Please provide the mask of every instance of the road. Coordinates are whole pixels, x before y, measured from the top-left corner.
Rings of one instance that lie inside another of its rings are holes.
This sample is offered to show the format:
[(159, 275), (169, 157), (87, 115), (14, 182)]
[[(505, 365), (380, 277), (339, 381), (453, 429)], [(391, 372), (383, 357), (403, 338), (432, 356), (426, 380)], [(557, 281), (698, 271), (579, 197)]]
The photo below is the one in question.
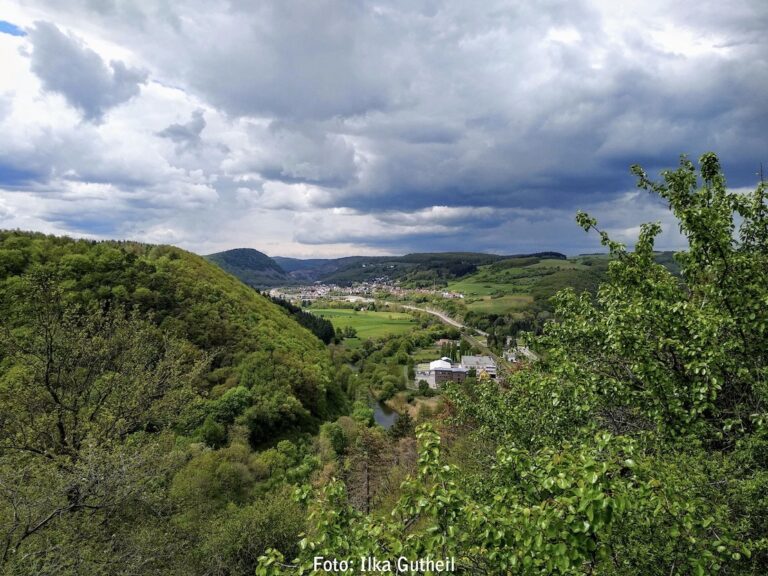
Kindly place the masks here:
[[(484, 351), (488, 355), (492, 357), (501, 371), (509, 372), (512, 368), (510, 363), (490, 350), (487, 346), (478, 340), (471, 332), (475, 334), (487, 337), (488, 333), (478, 329), (464, 325), (456, 320), (437, 310), (423, 308), (407, 305), (399, 305), (403, 308), (430, 314), (438, 317), (441, 321), (458, 328), (467, 330), (462, 336), (473, 346)], [(386, 301), (387, 305), (393, 304)]]
[(403, 308), (426, 313), (436, 316), (446, 323), (462, 329), (466, 329), (474, 332), (482, 336), (487, 337), (487, 333), (478, 329), (464, 325), (452, 318), (441, 312), (436, 310), (416, 307), (408, 305), (400, 305)]

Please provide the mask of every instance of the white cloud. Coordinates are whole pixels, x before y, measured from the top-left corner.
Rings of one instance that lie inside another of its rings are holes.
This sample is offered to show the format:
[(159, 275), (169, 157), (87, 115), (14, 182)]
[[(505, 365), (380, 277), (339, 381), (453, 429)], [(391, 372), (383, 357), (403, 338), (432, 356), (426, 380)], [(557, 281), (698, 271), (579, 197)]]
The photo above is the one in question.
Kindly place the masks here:
[(629, 241), (640, 221), (665, 218), (663, 208), (627, 191), (633, 184), (626, 167), (640, 161), (652, 172), (675, 164), (678, 153), (720, 152), (730, 182), (740, 187), (753, 181), (756, 164), (768, 154), (764, 137), (768, 121), (761, 98), (768, 87), (768, 9), (763, 2), (738, 0), (725, 11), (715, 0), (699, 1), (695, 14), (682, 4), (663, 0), (632, 0), (620, 3), (557, 0), (549, 3), (395, 1), (390, 3), (292, 0), (275, 2), (135, 0), (90, 1), (0, 0), (4, 17), (31, 32), (27, 39), (0, 34), (0, 58), (7, 73), (0, 77), (0, 145), (0, 179), (5, 213), (33, 228), (171, 242), (203, 252), (244, 245), (294, 255), (466, 248), (515, 252), (531, 249), (579, 250), (595, 244), (572, 223), (576, 208), (592, 209), (612, 232)]

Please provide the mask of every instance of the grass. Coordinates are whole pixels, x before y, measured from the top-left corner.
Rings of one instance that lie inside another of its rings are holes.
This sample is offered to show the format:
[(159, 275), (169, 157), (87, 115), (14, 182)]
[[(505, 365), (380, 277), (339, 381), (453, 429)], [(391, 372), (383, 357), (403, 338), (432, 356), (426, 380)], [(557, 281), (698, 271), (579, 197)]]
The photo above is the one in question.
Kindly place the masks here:
[[(498, 296), (514, 294), (526, 295), (530, 293), (531, 288), (538, 284), (542, 278), (553, 274), (561, 270), (579, 270), (565, 261), (555, 260), (550, 266), (549, 261), (541, 262), (535, 265), (498, 271), (487, 267), (481, 267), (478, 272), (470, 276), (449, 284), (447, 288), (449, 291), (462, 292), (466, 297), (477, 296)], [(565, 262), (564, 266), (558, 263)]]
[(449, 284), (447, 290), (453, 292), (459, 292), (465, 295), (465, 297), (472, 296), (489, 296), (500, 291), (506, 292), (512, 288), (509, 284), (483, 280), (475, 276), (469, 277)]
[(344, 346), (349, 349), (352, 350), (358, 349), (362, 347), (363, 340), (358, 337), (354, 338), (345, 338), (343, 342)]
[[(465, 297), (465, 302), (468, 310), (486, 313), (502, 314), (525, 310), (533, 303), (533, 297), (531, 291), (544, 276), (552, 274), (554, 266), (549, 266), (549, 260), (534, 265), (521, 268), (513, 268), (499, 271), (490, 269), (490, 267), (483, 267), (475, 274), (448, 285), (448, 290), (462, 293)], [(562, 263), (562, 260), (554, 260), (553, 263)]]
[(501, 314), (515, 311), (524, 310), (530, 306), (533, 301), (533, 297), (529, 295), (514, 294), (503, 296), (496, 298), (486, 296), (479, 300), (467, 304), (467, 309), (475, 311), (496, 314)]
[(377, 338), (390, 335), (403, 334), (418, 326), (417, 321), (409, 314), (404, 313), (388, 312), (359, 311), (347, 309), (316, 309), (312, 308), (307, 311), (330, 320), (335, 328), (344, 328), (350, 326), (356, 330), (358, 338), (345, 340), (346, 342), (359, 345), (360, 341), (370, 338)]
[(420, 396), (413, 399), (412, 403), (407, 403), (406, 398), (408, 392), (399, 392), (392, 398), (384, 402), (392, 409), (401, 414), (407, 410), (415, 421), (418, 418), (420, 410), (424, 407), (434, 412), (438, 410), (443, 402), (442, 396), (438, 395), (429, 398)]
[(440, 347), (435, 345), (430, 347), (424, 348), (420, 348), (412, 352), (410, 355), (413, 360), (415, 364), (430, 362), (434, 360), (439, 359), (441, 355), (440, 353), (441, 351)]
[(572, 286), (578, 291), (587, 288), (596, 283), (597, 276), (607, 263), (607, 259), (598, 257), (580, 257), (568, 260), (554, 259), (519, 259), (519, 265), (508, 262), (488, 265), (479, 267), (476, 273), (449, 284), (447, 290), (462, 293), (465, 297), (464, 302), (468, 310), (488, 314), (510, 314), (519, 313), (531, 308), (536, 297), (549, 297), (562, 288)]

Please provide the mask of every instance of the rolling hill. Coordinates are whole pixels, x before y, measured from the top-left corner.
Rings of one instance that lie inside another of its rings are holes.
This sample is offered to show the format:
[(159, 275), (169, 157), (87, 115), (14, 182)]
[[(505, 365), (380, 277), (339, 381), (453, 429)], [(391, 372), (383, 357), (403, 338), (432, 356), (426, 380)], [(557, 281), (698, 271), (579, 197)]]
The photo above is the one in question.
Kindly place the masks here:
[[(169, 331), (211, 357), (210, 369), (204, 374), (205, 395), (214, 398), (237, 386), (248, 387), (256, 403), (259, 393), (276, 394), (273, 383), (280, 382), (280, 393), (294, 398), (301, 414), (308, 419), (321, 419), (338, 409), (328, 395), (332, 369), (326, 349), (316, 337), (292, 319), (285, 310), (206, 259), (178, 248), (127, 242), (97, 242), (18, 232), (0, 232), (0, 300), (8, 326), (12, 328), (16, 301), (24, 297), (15, 293), (24, 276), (43, 268), (55, 278), (68, 301), (82, 308), (94, 307), (131, 310), (142, 319), (147, 319), (164, 331)], [(258, 258), (257, 251), (234, 251), (278, 275), (280, 267)], [(192, 416), (187, 425), (197, 426), (199, 418)], [(20, 315), (16, 321), (22, 326), (28, 321)], [(258, 443), (269, 438), (253, 439)]]
[(265, 254), (257, 250), (248, 248), (239, 248), (213, 254), (204, 257), (209, 260), (250, 286), (262, 288), (293, 283), (291, 278), (277, 262)]
[[(323, 423), (349, 411), (350, 400), (340, 386), (328, 349), (286, 311), (208, 260), (175, 247), (123, 242), (101, 242), (0, 230), (0, 486), (0, 523), (9, 555), (0, 562), (2, 574), (253, 574), (256, 553), (278, 544), (274, 532), (296, 538), (304, 526), (303, 512), (293, 500), (291, 484), (307, 482), (318, 461), (310, 455), (309, 437)], [(232, 534), (245, 534), (230, 557), (215, 556)]]
[[(538, 317), (541, 312), (550, 311), (552, 307), (550, 299), (561, 290), (569, 287), (577, 292), (587, 291), (595, 293), (599, 285), (606, 280), (610, 258), (607, 254), (586, 254), (563, 259), (535, 256), (508, 258), (478, 267), (476, 272), (448, 282), (446, 290), (463, 294), (462, 300), (437, 300), (436, 303), (458, 317), (463, 317), (466, 322), (486, 330), (500, 317), (516, 319)], [(654, 259), (675, 274), (680, 272), (671, 252), (657, 252)]]
[(449, 283), (447, 287), (449, 291), (462, 293), (467, 310), (487, 314), (501, 314), (548, 307), (548, 299), (561, 289), (571, 287), (578, 291), (588, 290), (593, 292), (605, 277), (609, 259), (601, 256), (582, 256), (565, 259), (558, 259), (529, 256), (504, 259), (479, 268), (475, 273)]
[(301, 259), (282, 257), (277, 256), (272, 259), (280, 265), (282, 269), (286, 271), (291, 278), (298, 283), (311, 283), (317, 281), (321, 281), (333, 275), (337, 272), (349, 268), (353, 268), (358, 265), (364, 263), (374, 261), (376, 257), (353, 256), (334, 259)]
[[(413, 287), (429, 286), (465, 276), (476, 271), (477, 267), (513, 257), (485, 253), (445, 252), (443, 253), (414, 253), (401, 256), (353, 256), (335, 259), (313, 259), (307, 260), (279, 257), (272, 258), (297, 282), (310, 282), (319, 281), (344, 285), (385, 277)], [(533, 256), (565, 259), (564, 255), (552, 252), (535, 254)]]

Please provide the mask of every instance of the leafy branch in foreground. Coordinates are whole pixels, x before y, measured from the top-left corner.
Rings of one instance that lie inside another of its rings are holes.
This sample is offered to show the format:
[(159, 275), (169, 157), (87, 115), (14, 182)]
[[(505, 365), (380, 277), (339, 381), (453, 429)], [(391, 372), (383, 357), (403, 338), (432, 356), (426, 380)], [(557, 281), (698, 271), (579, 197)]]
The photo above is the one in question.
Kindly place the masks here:
[[(8, 367), (0, 381), (0, 401), (4, 409), (0, 421), (0, 561), (24, 554), (27, 541), (34, 539), (45, 548), (46, 533), (65, 518), (77, 514), (86, 514), (93, 523), (129, 502), (141, 500), (162, 475), (161, 439), (145, 433), (166, 429), (190, 394), (190, 384), (206, 363), (195, 349), (163, 334), (156, 327), (121, 310), (83, 309), (66, 302), (55, 277), (46, 269), (38, 269), (17, 285), (18, 305), (12, 308), (18, 316), (7, 319), (0, 337), (0, 356)], [(29, 569), (35, 567), (34, 558), (29, 558)]]
[(418, 474), (402, 486), (402, 496), (389, 518), (352, 511), (339, 484), (330, 484), (317, 504), (299, 557), (288, 562), (273, 551), (262, 558), (257, 574), (309, 574), (313, 556), (352, 558), (367, 555), (408, 558), (454, 556), (460, 574), (758, 574), (768, 572), (768, 466), (766, 328), (768, 324), (768, 219), (764, 183), (749, 195), (729, 191), (714, 153), (702, 156), (699, 170), (683, 156), (679, 169), (663, 173), (663, 182), (653, 182), (636, 166), (639, 186), (667, 201), (690, 248), (677, 256), (682, 275), (676, 276), (654, 261), (654, 242), (661, 230), (660, 224), (644, 224), (633, 252), (609, 237), (588, 214), (578, 214), (577, 221), (586, 230), (596, 230), (613, 257), (607, 280), (594, 296), (567, 290), (555, 296), (555, 319), (529, 344), (541, 353), (542, 362), (509, 376), (503, 385), (480, 381), (470, 387), (457, 385), (447, 391), (458, 422), (481, 449), (452, 456), (466, 466), (457, 468), (444, 462), (437, 433), (428, 428), (419, 428), (420, 454)]

